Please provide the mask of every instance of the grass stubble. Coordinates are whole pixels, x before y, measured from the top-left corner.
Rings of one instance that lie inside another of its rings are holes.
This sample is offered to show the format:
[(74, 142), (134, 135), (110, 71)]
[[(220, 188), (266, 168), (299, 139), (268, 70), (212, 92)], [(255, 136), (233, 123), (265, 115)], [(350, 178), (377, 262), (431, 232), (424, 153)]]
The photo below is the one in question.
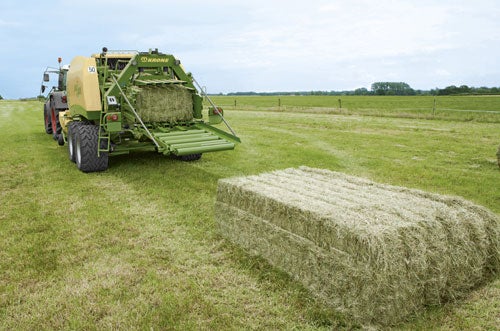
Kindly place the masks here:
[[(494, 153), (500, 139), (496, 125), (491, 123), (462, 122), (315, 114), (239, 111), (227, 112), (226, 116), (244, 142), (231, 152), (207, 154), (198, 162), (183, 163), (152, 153), (113, 157), (108, 171), (97, 174), (83, 174), (69, 161), (65, 147), (59, 147), (43, 130), (41, 104), (37, 102), (23, 102), (4, 100), (0, 102), (0, 134), (3, 142), (0, 146), (0, 321), (0, 329), (104, 329), (313, 329), (353, 329), (359, 324), (322, 306), (297, 282), (262, 259), (249, 256), (246, 252), (220, 238), (215, 229), (213, 204), (218, 180), (225, 177), (243, 176), (303, 165), (325, 168), (400, 186), (412, 187), (442, 194), (459, 195), (500, 213), (500, 188), (495, 184), (499, 174)], [(468, 326), (490, 329), (498, 325), (499, 279), (476, 290), (463, 300), (425, 311), (423, 316), (399, 327), (409, 329), (461, 329)]]

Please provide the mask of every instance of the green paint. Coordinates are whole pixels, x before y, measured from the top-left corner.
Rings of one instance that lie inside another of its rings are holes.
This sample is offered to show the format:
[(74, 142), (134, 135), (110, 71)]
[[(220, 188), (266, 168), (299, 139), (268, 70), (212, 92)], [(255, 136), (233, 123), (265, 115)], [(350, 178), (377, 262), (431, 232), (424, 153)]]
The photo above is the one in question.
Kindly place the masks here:
[[(234, 149), (234, 141), (239, 141), (239, 138), (212, 127), (203, 120), (203, 98), (195, 87), (192, 75), (184, 70), (179, 61), (173, 55), (160, 53), (155, 51), (137, 53), (132, 55), (118, 52), (105, 52), (96, 57), (96, 67), (101, 95), (101, 112), (90, 112), (77, 105), (71, 105), (71, 114), (100, 126), (99, 137), (99, 152), (109, 152), (111, 156), (115, 150), (120, 153), (138, 149), (150, 150), (153, 146), (159, 152), (166, 154), (185, 155)], [(166, 139), (155, 139), (157, 133), (190, 130), (198, 126), (203, 126), (211, 136), (221, 140), (221, 144), (213, 144), (204, 136), (200, 136), (199, 140), (181, 148), (174, 147)], [(210, 115), (209, 124), (217, 124), (223, 120)], [(80, 96), (83, 88), (80, 83), (75, 85), (75, 93)], [(109, 121), (109, 114), (118, 114), (119, 120)]]

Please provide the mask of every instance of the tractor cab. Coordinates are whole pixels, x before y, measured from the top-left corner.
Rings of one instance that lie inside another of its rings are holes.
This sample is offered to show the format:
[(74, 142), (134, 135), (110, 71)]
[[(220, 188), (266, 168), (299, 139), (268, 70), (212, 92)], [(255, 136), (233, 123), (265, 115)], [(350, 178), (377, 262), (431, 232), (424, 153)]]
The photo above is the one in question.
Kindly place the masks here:
[[(53, 86), (50, 91), (66, 91), (66, 84), (67, 74), (69, 70), (70, 66), (68, 65), (60, 65), (59, 68), (47, 67), (43, 75), (43, 80), (40, 92), (41, 96), (46, 90), (48, 86), (44, 84), (51, 82), (51, 75), (57, 75), (57, 86)], [(59, 65), (62, 62), (62, 58), (58, 58)]]

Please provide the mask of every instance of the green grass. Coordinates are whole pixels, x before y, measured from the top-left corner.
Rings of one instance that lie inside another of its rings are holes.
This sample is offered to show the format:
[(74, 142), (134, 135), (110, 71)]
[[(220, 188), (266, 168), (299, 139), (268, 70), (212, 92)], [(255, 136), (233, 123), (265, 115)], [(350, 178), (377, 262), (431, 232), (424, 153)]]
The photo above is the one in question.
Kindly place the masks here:
[(492, 95), (488, 96), (411, 96), (406, 97), (388, 96), (254, 96), (213, 96), (215, 102), (227, 109), (256, 110), (319, 113), (371, 115), (389, 117), (402, 117), (436, 119), (465, 120), (471, 120), (493, 122), (500, 123), (500, 95)]
[[(356, 328), (355, 323), (325, 308), (314, 300), (301, 286), (260, 259), (250, 257), (236, 247), (224, 241), (215, 231), (213, 213), (217, 180), (224, 177), (255, 174), (271, 170), (302, 165), (326, 168), (372, 179), (376, 181), (465, 197), (500, 214), (500, 175), (495, 156), (500, 140), (499, 124), (459, 118), (455, 121), (434, 119), (326, 114), (294, 111), (287, 112), (267, 111), (258, 98), (246, 111), (233, 111), (226, 106), (226, 117), (243, 141), (235, 151), (207, 154), (198, 162), (186, 163), (151, 153), (111, 157), (109, 170), (103, 173), (83, 174), (68, 160), (67, 151), (43, 132), (41, 102), (0, 101), (0, 202), (0, 329), (173, 329), (291, 329), (310, 330)], [(500, 278), (459, 301), (431, 309), (398, 328), (458, 330), (471, 328), (494, 329), (499, 325)], [(480, 104), (474, 109), (488, 109), (491, 100), (485, 97), (485, 104)]]

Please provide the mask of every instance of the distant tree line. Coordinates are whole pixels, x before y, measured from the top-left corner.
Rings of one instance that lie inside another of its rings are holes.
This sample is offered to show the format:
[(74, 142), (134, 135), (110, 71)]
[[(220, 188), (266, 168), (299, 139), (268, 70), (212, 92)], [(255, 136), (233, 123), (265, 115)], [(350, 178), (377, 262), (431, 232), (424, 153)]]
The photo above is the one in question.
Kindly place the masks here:
[(500, 87), (478, 87), (480, 88), (473, 87), (469, 87), (466, 85), (462, 85), (458, 87), (453, 85), (452, 85), (442, 89), (437, 89), (437, 95), (467, 95), (472, 94), (476, 95), (491, 94), (500, 94)]
[[(429, 90), (416, 90), (410, 87), (410, 85), (404, 82), (376, 82), (371, 85), (371, 90), (363, 87), (354, 90), (334, 91), (311, 91), (265, 92), (237, 92), (227, 93), (228, 96), (257, 96), (292, 95), (368, 95), (404, 96), (413, 95), (475, 95), (496, 94), (500, 94), (500, 87), (470, 87), (466, 85), (456, 86), (452, 85), (442, 89), (437, 88)], [(219, 95), (223, 95), (221, 92)]]

